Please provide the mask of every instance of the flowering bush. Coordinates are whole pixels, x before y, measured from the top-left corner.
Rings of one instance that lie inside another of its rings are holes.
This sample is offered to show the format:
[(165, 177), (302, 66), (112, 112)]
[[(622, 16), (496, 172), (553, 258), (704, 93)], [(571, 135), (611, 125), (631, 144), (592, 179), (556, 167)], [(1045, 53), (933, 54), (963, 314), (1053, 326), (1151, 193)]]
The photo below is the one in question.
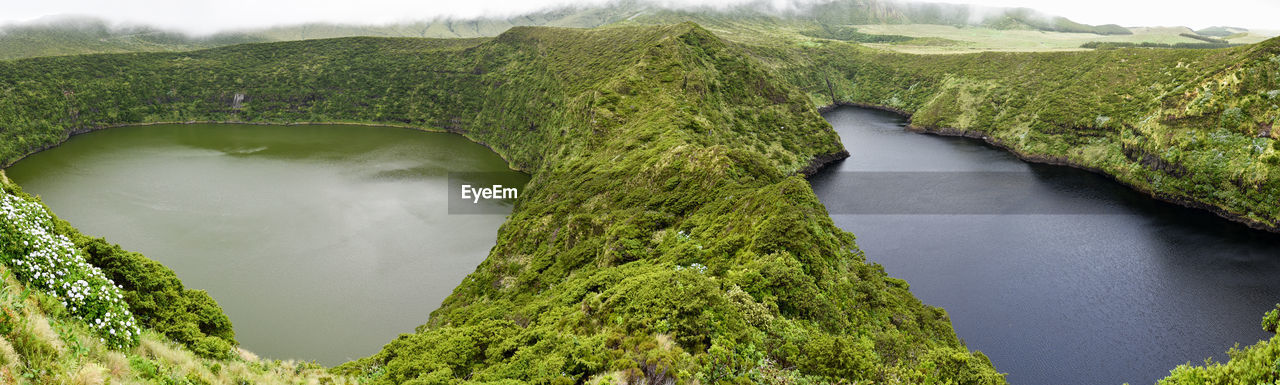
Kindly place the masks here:
[(111, 347), (119, 349), (135, 346), (139, 342), (140, 331), (124, 300), (121, 290), (96, 267), (86, 262), (82, 252), (66, 237), (52, 232), (51, 217), (40, 204), (5, 193), (0, 194), (0, 260), (10, 267), (18, 277), (29, 285), (58, 297), (69, 312), (85, 321)]

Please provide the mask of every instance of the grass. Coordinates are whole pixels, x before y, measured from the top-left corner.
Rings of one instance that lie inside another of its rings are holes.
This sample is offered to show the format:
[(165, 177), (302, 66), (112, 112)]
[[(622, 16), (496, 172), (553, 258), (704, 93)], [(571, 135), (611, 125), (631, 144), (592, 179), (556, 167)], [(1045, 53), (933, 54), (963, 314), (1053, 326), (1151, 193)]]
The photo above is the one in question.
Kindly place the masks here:
[(78, 385), (125, 384), (314, 384), (318, 383), (355, 384), (358, 380), (328, 373), (317, 365), (287, 361), (264, 361), (241, 349), (237, 357), (222, 360), (202, 358), (153, 331), (146, 331), (137, 347), (115, 351), (99, 341), (97, 336), (80, 320), (68, 317), (56, 298), (30, 289), (21, 283), (7, 267), (0, 265), (0, 382), (7, 384), (74, 384)]
[[(939, 38), (952, 40), (960, 42), (954, 45), (868, 44), (868, 46), (900, 52), (920, 54), (947, 54), (989, 51), (1021, 52), (1072, 51), (1086, 50), (1080, 45), (1091, 42), (1114, 42), (1175, 44), (1180, 43), (1199, 43), (1203, 41), (1179, 35), (1192, 32), (1187, 28), (1133, 28), (1132, 35), (1100, 35), (1089, 33), (1076, 33), (1030, 30), (1004, 30), (990, 28), (919, 24), (876, 24), (852, 26), (863, 32), (882, 35), (899, 35), (923, 38)], [(1232, 43), (1249, 44), (1265, 40), (1267, 36), (1251, 34), (1231, 40)]]
[(911, 124), (937, 132), (982, 136), (1029, 159), (1099, 170), (1137, 189), (1166, 200), (1214, 211), (1224, 217), (1263, 229), (1275, 229), (1280, 220), (1280, 171), (1276, 166), (1273, 128), (1280, 111), (1275, 108), (1279, 38), (1255, 45), (1225, 49), (1120, 49), (1089, 52), (989, 53), (958, 55), (913, 55), (880, 51), (843, 43), (826, 43), (789, 52), (763, 47), (755, 51), (804, 90), (816, 104), (853, 103), (890, 107), (912, 114)]

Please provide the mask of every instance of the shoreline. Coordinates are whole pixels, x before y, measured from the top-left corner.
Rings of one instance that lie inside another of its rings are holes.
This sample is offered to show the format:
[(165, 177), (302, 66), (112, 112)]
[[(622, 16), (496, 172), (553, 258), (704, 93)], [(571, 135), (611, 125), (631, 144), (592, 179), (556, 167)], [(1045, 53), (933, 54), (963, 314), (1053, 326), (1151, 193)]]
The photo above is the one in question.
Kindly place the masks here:
[(434, 133), (450, 133), (460, 135), (473, 142), (481, 144), (488, 148), (488, 145), (475, 140), (461, 132), (444, 129), (404, 125), (371, 123), (367, 122), (256, 122), (234, 121), (171, 121), (132, 123), (98, 126), (74, 129), (66, 132), (65, 136), (58, 142), (39, 147), (10, 161), (0, 165), (0, 172), (30, 156), (59, 146), (75, 136), (112, 128), (148, 126), (165, 125), (216, 124), (237, 124), (271, 126), (332, 125), (345, 125), (369, 127), (382, 127), (406, 129)]
[(816, 155), (810, 159), (810, 163), (802, 169), (796, 171), (795, 174), (807, 178), (815, 174), (830, 164), (843, 160), (851, 156), (847, 149), (843, 148), (839, 151), (832, 153)]
[(1068, 158), (1024, 153), (982, 132), (945, 127), (931, 127), (917, 126), (910, 123), (911, 113), (896, 108), (860, 103), (837, 102), (818, 108), (822, 114), (840, 107), (855, 107), (872, 109), (896, 113), (908, 119), (905, 129), (912, 132), (947, 137), (963, 137), (982, 141), (987, 144), (1008, 152), (1025, 162), (1069, 167), (1099, 174), (1121, 185), (1160, 201), (1188, 208), (1207, 211), (1229, 221), (1243, 225), (1251, 229), (1280, 235), (1280, 225), (1269, 225), (1206, 203), (1164, 193), (1123, 181), (1099, 168), (1083, 165), (1072, 161)]

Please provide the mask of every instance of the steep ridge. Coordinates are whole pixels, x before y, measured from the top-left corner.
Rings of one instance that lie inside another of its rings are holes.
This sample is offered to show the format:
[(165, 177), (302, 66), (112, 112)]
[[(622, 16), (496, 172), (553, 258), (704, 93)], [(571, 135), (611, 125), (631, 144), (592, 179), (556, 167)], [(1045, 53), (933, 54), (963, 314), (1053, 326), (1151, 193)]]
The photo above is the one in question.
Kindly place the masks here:
[(955, 336), (944, 310), (923, 305), (909, 293), (907, 284), (866, 263), (852, 236), (835, 227), (799, 172), (844, 154), (836, 136), (801, 92), (740, 49), (694, 24), (598, 29), (515, 28), (493, 39), (453, 40), (355, 38), (245, 45), (196, 52), (40, 58), (0, 63), (0, 158), (6, 163), (65, 140), (69, 134), (117, 125), (167, 121), (244, 121), (257, 122), (348, 121), (449, 129), (484, 143), (532, 177), (488, 258), (415, 333), (401, 336), (375, 355), (338, 368), (380, 383), (510, 380), (565, 383), (598, 382), (834, 381), (1004, 383), (984, 355), (969, 352)]
[[(944, 378), (967, 382), (1002, 383), (983, 355), (970, 355), (955, 339), (943, 312), (920, 304), (906, 292), (906, 285), (865, 263), (849, 235), (836, 229), (801, 177), (789, 174), (819, 155), (841, 152), (830, 129), (796, 92), (786, 88), (723, 42), (703, 29), (685, 23), (652, 41), (613, 76), (583, 82), (569, 70), (569, 79), (589, 87), (571, 97), (567, 109), (580, 115), (567, 137), (576, 138), (537, 170), (515, 212), (499, 232), (499, 245), (416, 334), (403, 336), (372, 357), (342, 367), (351, 374), (385, 370), (384, 383), (445, 378), (575, 381), (711, 381), (732, 380), (769, 381), (769, 377), (919, 382)], [(596, 50), (575, 52), (547, 36), (538, 40), (571, 50), (547, 53), (552, 61)]]

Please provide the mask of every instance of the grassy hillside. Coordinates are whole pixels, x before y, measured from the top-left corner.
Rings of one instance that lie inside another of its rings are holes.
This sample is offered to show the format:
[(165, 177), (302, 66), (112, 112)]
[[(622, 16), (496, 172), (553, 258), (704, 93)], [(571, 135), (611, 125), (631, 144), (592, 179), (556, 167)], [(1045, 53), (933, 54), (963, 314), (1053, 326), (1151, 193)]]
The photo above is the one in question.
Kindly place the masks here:
[(93, 19), (67, 19), (24, 25), (13, 25), (0, 27), (0, 60), (32, 57), (95, 53), (147, 52), (190, 50), (265, 40), (261, 37), (244, 34), (231, 34), (201, 38), (194, 38), (181, 33), (143, 26), (112, 26), (101, 20)]
[(142, 329), (158, 333), (202, 356), (212, 358), (227, 358), (236, 343), (230, 321), (211, 297), (205, 291), (186, 289), (171, 270), (138, 254), (127, 252), (101, 239), (84, 236), (22, 192), (5, 178), (0, 178), (3, 186), (0, 196), (0, 263), (7, 266), (23, 282), (60, 300), (66, 314), (91, 325), (104, 345), (118, 349), (136, 347)]
[[(1028, 9), (990, 9), (976, 10), (964, 5), (901, 2), (876, 0), (846, 0), (800, 3), (796, 9), (783, 11), (774, 9), (761, 2), (722, 7), (674, 7), (643, 0), (619, 0), (599, 6), (565, 6), (504, 18), (486, 17), (469, 19), (445, 18), (386, 25), (352, 25), (317, 23), (225, 32), (210, 36), (194, 36), (142, 26), (112, 26), (101, 20), (87, 19), (58, 20), (26, 25), (13, 25), (0, 28), (0, 59), (97, 53), (183, 51), (252, 42), (286, 41), (359, 36), (386, 37), (459, 38), (494, 37), (515, 26), (540, 26), (589, 28), (612, 25), (661, 25), (692, 21), (725, 35), (748, 31), (775, 35), (781, 32), (845, 27), (856, 24), (920, 24), (991, 29), (1070, 33), (1094, 36), (1132, 34), (1129, 30), (1116, 25), (1092, 26), (1076, 23), (1064, 18), (1047, 16)], [(743, 36), (762, 37), (757, 33), (750, 33)]]
[[(0, 373), (0, 384), (236, 384), (240, 383), (303, 384), (324, 381), (332, 383), (355, 383), (355, 379), (332, 375), (313, 365), (262, 361), (249, 352), (232, 348), (229, 322), (203, 291), (184, 291), (171, 271), (136, 254), (113, 255), (110, 262), (102, 262), (103, 249), (114, 247), (101, 245), (101, 240), (86, 239), (11, 182), (0, 172)], [(204, 331), (211, 334), (192, 344), (183, 337), (204, 336)], [(206, 302), (191, 302), (194, 297)]]
[[(960, 26), (933, 24), (876, 24), (849, 26), (862, 32), (877, 35), (900, 35), (920, 39), (947, 39), (959, 42), (958, 44), (942, 45), (900, 44), (869, 44), (869, 46), (909, 53), (932, 54), (968, 53), (987, 51), (1036, 52), (1049, 51), (1081, 51), (1086, 43), (1109, 43), (1138, 45), (1144, 43), (1167, 45), (1205, 43), (1199, 40), (1181, 35), (1191, 33), (1188, 28), (1133, 28), (1131, 34), (1119, 35), (1104, 35), (1076, 32), (1058, 32), (1029, 29), (999, 29), (988, 26)], [(1245, 44), (1253, 41), (1238, 41)]]
[[(793, 50), (763, 45), (749, 49), (808, 93), (815, 104), (858, 104), (894, 110), (911, 116), (911, 127), (925, 132), (978, 138), (1007, 149), (1030, 161), (1069, 165), (1097, 171), (1158, 198), (1207, 210), (1259, 229), (1278, 231), (1280, 220), (1280, 148), (1276, 128), (1280, 118), (1280, 37), (1253, 45), (1219, 50), (1131, 49), (1091, 52), (1032, 53), (987, 53), (964, 55), (923, 56), (884, 52), (844, 43), (798, 44)], [(1161, 383), (1268, 383), (1276, 381), (1279, 356), (1274, 338), (1243, 350), (1232, 350), (1230, 363), (1180, 367)], [(1276, 315), (1273, 311), (1263, 325), (1274, 332)]]
[(1028, 54), (988, 53), (967, 55), (921, 56), (881, 52), (838, 42), (784, 51), (763, 47), (756, 51), (808, 92), (816, 104), (853, 103), (890, 107), (912, 115), (912, 125), (931, 132), (980, 137), (1029, 159), (1093, 169), (1162, 199), (1206, 209), (1260, 229), (1276, 230), (1280, 220), (1280, 160), (1273, 128), (1280, 117), (1280, 38), (1255, 45), (1221, 50), (1165, 50), (1123, 49), (1093, 52), (1033, 53)]
[[(713, 19), (730, 40), (688, 23), (655, 27), (625, 26), (588, 30), (518, 26), (492, 39), (353, 38), (242, 45), (193, 52), (97, 55), (0, 61), (0, 165), (60, 142), (70, 134), (116, 125), (168, 121), (347, 121), (449, 129), (488, 145), (518, 169), (534, 174), (489, 257), (417, 331), (394, 340), (379, 353), (337, 369), (376, 383), (516, 380), (534, 382), (673, 381), (1003, 383), (984, 355), (969, 352), (955, 337), (944, 311), (923, 305), (909, 294), (907, 284), (866, 263), (851, 236), (835, 227), (801, 175), (844, 154), (835, 135), (813, 107), (844, 103), (872, 105), (912, 114), (912, 126), (934, 133), (982, 138), (1031, 160), (1091, 168), (1160, 198), (1206, 209), (1259, 228), (1275, 230), (1280, 220), (1276, 122), (1280, 117), (1280, 40), (1223, 50), (1121, 49), (1090, 52), (1014, 53), (924, 56), (882, 51), (831, 38), (806, 37), (795, 25), (767, 29), (772, 20)], [(195, 339), (166, 335), (198, 351), (206, 337), (235, 342), (202, 327)], [(670, 13), (649, 15), (655, 20), (696, 16)], [(86, 240), (76, 244), (96, 256)]]
[(197, 52), (39, 58), (0, 63), (0, 114), (4, 162), (63, 140), (67, 134), (111, 125), (160, 121), (359, 121), (446, 128), (484, 143), (533, 176), (490, 256), (415, 333), (402, 336), (376, 355), (342, 366), (341, 371), (380, 383), (517, 380), (533, 382), (633, 381), (766, 382), (803, 381), (1004, 383), (984, 355), (967, 351), (954, 334), (944, 311), (923, 305), (908, 293), (907, 284), (866, 263), (851, 236), (835, 227), (799, 173), (845, 155), (835, 135), (802, 93), (733, 45), (692, 24), (591, 30), (515, 28), (493, 39), (446, 40), (354, 38), (237, 46)]
[[(0, 383), (20, 385), (51, 384), (272, 384), (357, 383), (357, 379), (333, 375), (314, 365), (260, 360), (251, 353), (237, 349), (229, 356), (221, 358), (200, 357), (155, 329), (143, 328), (139, 334), (131, 336), (127, 347), (119, 345), (92, 322), (85, 319), (75, 307), (75, 295), (55, 295), (22, 282), (34, 280), (22, 273), (23, 265), (11, 269), (9, 263), (0, 264)], [(44, 209), (5, 181), (0, 196), (5, 216), (10, 215), (12, 207), (34, 204), (38, 212)], [(90, 267), (65, 266), (56, 276), (86, 274)], [(10, 263), (11, 234), (5, 229), (5, 261)], [(64, 250), (56, 250), (59, 258), (68, 258)], [(6, 220), (6, 227), (14, 222)]]

